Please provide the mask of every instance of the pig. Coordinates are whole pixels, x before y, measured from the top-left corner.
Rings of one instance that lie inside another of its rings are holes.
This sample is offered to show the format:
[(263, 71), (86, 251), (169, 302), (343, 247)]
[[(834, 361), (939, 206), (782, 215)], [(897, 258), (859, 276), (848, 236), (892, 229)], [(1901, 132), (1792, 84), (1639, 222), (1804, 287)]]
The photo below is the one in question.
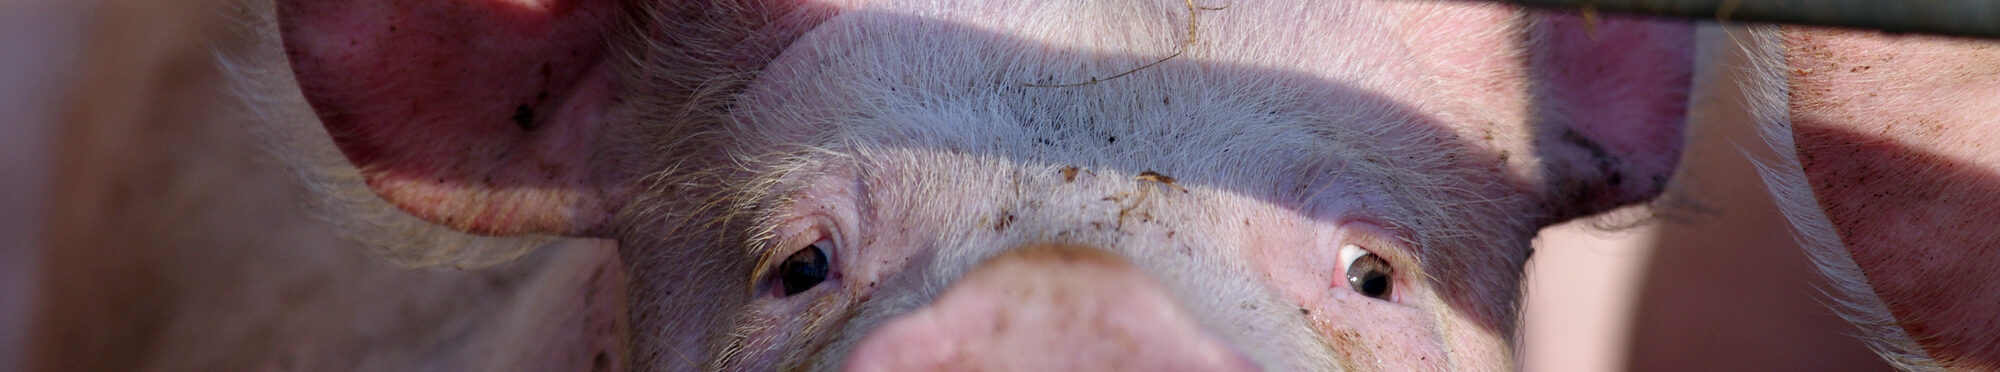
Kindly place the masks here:
[[(1617, 18), (1590, 22), (1570, 13), (1532, 13), (1496, 4), (1361, 1), (1272, 4), (1137, 1), (620, 3), (603, 1), (547, 2), (289, 2), (276, 5), (273, 26), (300, 97), (370, 193), (426, 222), (481, 235), (550, 234), (615, 240), (625, 273), (625, 305), (588, 314), (603, 340), (569, 346), (610, 368), (661, 369), (1043, 369), (1493, 370), (1510, 368), (1521, 268), (1538, 227), (1653, 198), (1675, 166), (1693, 60), (1692, 22)], [(426, 244), (380, 247), (391, 256), (472, 262), (501, 259), (518, 249), (467, 250), (439, 259)]]
[[(230, 88), (230, 71), (215, 63), (216, 51), (238, 51), (255, 46), (256, 36), (242, 31), (231, 0), (61, 0), (38, 6), (0, 5), (0, 58), (0, 80), (29, 82), (0, 89), (2, 135), (11, 146), (0, 181), (8, 185), (0, 211), (10, 223), (0, 247), (0, 371), (569, 370), (588, 368), (536, 363), (551, 359), (520, 345), (571, 343), (549, 329), (571, 329), (589, 288), (617, 288), (618, 268), (611, 245), (603, 241), (555, 240), (538, 252), (480, 270), (411, 270), (372, 256), (303, 206), (312, 198), (294, 181), (293, 170), (268, 156), (246, 125), (241, 102)], [(44, 205), (41, 211), (14, 209), (24, 202)], [(53, 7), (65, 13), (36, 11)]]
[[(1817, 29), (1779, 29), (1758, 38), (1697, 37), (1691, 21), (1582, 15), (1467, 2), (1338, 1), (1287, 3), (1132, 1), (740, 1), (641, 3), (554, 0), (497, 2), (362, 1), (259, 4), (248, 12), (265, 48), (240, 60), (248, 97), (261, 97), (274, 147), (327, 197), (333, 219), (384, 257), (411, 265), (483, 266), (528, 254), (541, 238), (470, 244), (485, 237), (553, 235), (615, 243), (617, 270), (596, 270), (545, 350), (546, 364), (608, 370), (935, 369), (1494, 370), (1512, 368), (1520, 273), (1539, 228), (1656, 198), (1676, 170), (1694, 92), (1739, 92), (1780, 156), (1763, 167), (1780, 203), (1844, 301), (1843, 313), (1870, 331), (1880, 351), (1905, 366), (1981, 367), (1983, 347), (1969, 336), (1985, 334), (1978, 288), (1941, 301), (1918, 278), (1944, 269), (1906, 265), (1958, 265), (1946, 274), (1979, 277), (1980, 251), (1953, 263), (1886, 258), (1925, 241), (1852, 242), (1877, 231), (1841, 198), (1880, 194), (1813, 194), (1868, 182), (1817, 169), (1869, 162), (1814, 157), (1840, 138), (1800, 129), (1799, 147), (1786, 142), (1798, 118), (1884, 103), (1801, 99), (1821, 79), (1781, 63), (1812, 63)], [(1740, 58), (1761, 73), (1739, 86), (1718, 58)], [(1975, 232), (1934, 249), (1962, 254), (1985, 237)], [(1841, 44), (1827, 56), (1867, 55), (1867, 47)], [(1994, 205), (1967, 193), (1964, 206)]]
[(1748, 143), (1755, 165), (1771, 197), (1815, 268), (1825, 277), (1831, 310), (1857, 328), (1857, 335), (1888, 364), (1903, 370), (1991, 370), (1999, 367), (2000, 309), (1994, 309), (1999, 258), (1987, 248), (1999, 243), (1990, 227), (2000, 203), (1992, 178), (2000, 163), (1980, 150), (1995, 134), (1992, 125), (2000, 57), (1992, 40), (1800, 26), (1703, 28), (1690, 108), (1690, 138), (1721, 125), (1749, 124), (1761, 132), (1763, 144)]
[(1861, 336), (1891, 364), (1906, 370), (1992, 370), (2000, 367), (2000, 310), (1993, 299), (2000, 298), (1999, 254), (1988, 248), (2000, 243), (1992, 227), (2000, 215), (2000, 191), (1994, 179), (2000, 160), (1984, 150), (1996, 137), (1994, 113), (2000, 112), (2000, 50), (1989, 40), (1791, 26), (1742, 34), (1748, 45), (1738, 57), (1752, 67), (1741, 72), (1741, 114), (1755, 119), (1774, 155), (1757, 165), (1774, 198), (1817, 268), (1828, 277), (1835, 311), (1859, 328)]

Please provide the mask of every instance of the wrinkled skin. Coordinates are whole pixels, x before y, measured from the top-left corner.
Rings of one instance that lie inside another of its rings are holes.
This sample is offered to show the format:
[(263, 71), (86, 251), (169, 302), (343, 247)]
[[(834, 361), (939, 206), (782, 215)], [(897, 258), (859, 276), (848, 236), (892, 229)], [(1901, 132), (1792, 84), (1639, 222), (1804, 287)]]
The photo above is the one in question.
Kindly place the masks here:
[[(296, 72), (310, 109), (303, 125), (325, 124), (373, 193), (428, 222), (482, 234), (551, 233), (615, 240), (623, 273), (576, 248), (527, 259), (528, 268), (575, 278), (519, 304), (554, 303), (494, 319), (564, 319), (516, 337), (557, 345), (516, 356), (556, 369), (1027, 368), (1506, 369), (1517, 278), (1530, 236), (1542, 225), (1653, 197), (1674, 163), (1692, 49), (1684, 24), (1611, 19), (1583, 38), (1583, 24), (1565, 15), (1526, 14), (1542, 26), (1515, 29), (1514, 9), (1474, 4), (1344, 2), (1291, 9), (1255, 3), (1201, 11), (1195, 40), (1182, 55), (1126, 76), (1075, 87), (1025, 86), (1037, 82), (1086, 82), (1142, 67), (1182, 48), (1187, 9), (1175, 3), (919, 10), (895, 4), (773, 4), (745, 9), (751, 17), (697, 17), (662, 8), (650, 19), (625, 4), (559, 3), (480, 3), (386, 9), (370, 4), (279, 6), (285, 59)], [(1393, 296), (1371, 299), (1348, 285), (1343, 248), (1351, 244), (1384, 259), (1393, 270)], [(814, 247), (829, 255), (831, 275), (805, 291), (787, 295), (780, 261)], [(1860, 244), (1855, 258), (1876, 277), (1906, 269), (1866, 259)], [(734, 30), (694, 21), (755, 22)], [(597, 296), (622, 284), (630, 299)], [(510, 277), (507, 270), (459, 275)], [(481, 295), (446, 285), (439, 293)]]

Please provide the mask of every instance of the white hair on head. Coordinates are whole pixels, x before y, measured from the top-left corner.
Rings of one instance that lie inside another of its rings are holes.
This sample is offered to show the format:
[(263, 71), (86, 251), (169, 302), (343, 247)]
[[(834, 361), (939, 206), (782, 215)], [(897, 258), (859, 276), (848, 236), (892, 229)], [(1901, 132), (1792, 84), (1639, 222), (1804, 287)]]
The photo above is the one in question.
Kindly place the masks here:
[(250, 34), (255, 46), (239, 53), (217, 52), (221, 70), (229, 76), (231, 90), (241, 101), (250, 132), (259, 137), (260, 146), (288, 166), (313, 198), (309, 209), (315, 216), (336, 226), (341, 234), (364, 245), (368, 253), (398, 265), (416, 267), (478, 268), (504, 263), (523, 256), (551, 240), (548, 236), (492, 237), (465, 233), (421, 220), (377, 196), (358, 171), (338, 149), (303, 96), (284, 51), (275, 6), (271, 1), (249, 0), (236, 5), (240, 19), (236, 30)]
[(1776, 156), (1771, 159), (1751, 158), (1775, 203), (1793, 228), (1796, 241), (1807, 253), (1814, 266), (1828, 281), (1833, 302), (1830, 306), (1837, 314), (1860, 330), (1860, 336), (1872, 350), (1898, 369), (1909, 371), (1940, 371), (1946, 369), (1925, 351), (1903, 328), (1871, 286), (1864, 272), (1859, 268), (1830, 220), (1821, 209), (1798, 157), (1790, 116), (1788, 71), (1780, 27), (1763, 26), (1748, 29), (1747, 33), (1737, 33), (1735, 28), (1724, 28), (1749, 57), (1750, 79), (1740, 83), (1760, 134)]

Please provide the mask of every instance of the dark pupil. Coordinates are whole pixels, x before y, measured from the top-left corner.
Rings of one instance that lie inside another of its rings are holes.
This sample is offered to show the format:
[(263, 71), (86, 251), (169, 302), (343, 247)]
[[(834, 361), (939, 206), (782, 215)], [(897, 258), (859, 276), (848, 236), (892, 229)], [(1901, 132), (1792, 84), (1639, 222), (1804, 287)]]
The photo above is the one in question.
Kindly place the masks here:
[(784, 294), (789, 296), (808, 290), (825, 280), (829, 270), (827, 258), (824, 253), (817, 245), (813, 245), (799, 251), (787, 258), (779, 268)]
[(1358, 292), (1373, 298), (1386, 298), (1391, 292), (1390, 268), (1384, 259), (1370, 254), (1357, 259), (1347, 271), (1347, 278), (1351, 287)]

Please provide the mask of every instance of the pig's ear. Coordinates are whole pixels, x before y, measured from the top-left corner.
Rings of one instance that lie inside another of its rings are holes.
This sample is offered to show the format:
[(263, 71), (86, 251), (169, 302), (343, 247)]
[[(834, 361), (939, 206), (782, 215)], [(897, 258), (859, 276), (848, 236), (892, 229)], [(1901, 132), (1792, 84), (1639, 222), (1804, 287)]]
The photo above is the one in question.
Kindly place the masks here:
[(1543, 192), (1551, 223), (1605, 211), (1626, 204), (1648, 201), (1660, 194), (1676, 166), (1681, 152), (1694, 54), (1693, 26), (1692, 22), (1644, 18), (1610, 17), (1590, 20), (1572, 13), (1542, 13), (1529, 33), (1532, 78), (1538, 111), (1535, 146), (1543, 161)]
[(289, 1), (280, 3), (278, 13), (284, 47), (305, 97), (345, 157), (355, 165), (376, 194), (422, 219), (468, 232), (493, 235), (532, 233), (591, 235), (602, 229), (612, 211), (605, 202), (626, 181), (607, 139), (603, 116), (611, 83), (606, 34), (617, 27), (622, 7), (613, 0), (356, 0), (352, 1)]

